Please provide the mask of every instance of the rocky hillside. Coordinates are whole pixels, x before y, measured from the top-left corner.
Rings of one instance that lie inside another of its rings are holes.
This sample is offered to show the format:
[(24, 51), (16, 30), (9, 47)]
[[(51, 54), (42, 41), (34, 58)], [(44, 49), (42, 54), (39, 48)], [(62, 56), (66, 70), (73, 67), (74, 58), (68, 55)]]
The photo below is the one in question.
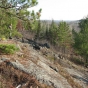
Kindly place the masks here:
[(1, 54), (0, 57), (0, 88), (88, 88), (88, 68), (82, 67), (83, 66), (78, 66), (71, 62), (69, 60), (67, 57), (63, 57), (60, 53), (52, 51), (52, 50), (45, 47), (42, 48), (42, 46), (40, 49), (36, 50), (29, 44), (27, 43), (23, 43), (18, 41), (12, 40), (7, 40), (5, 41), (0, 41), (0, 43), (9, 44), (15, 44), (20, 50), (15, 53), (16, 54), (9, 55), (5, 55)]

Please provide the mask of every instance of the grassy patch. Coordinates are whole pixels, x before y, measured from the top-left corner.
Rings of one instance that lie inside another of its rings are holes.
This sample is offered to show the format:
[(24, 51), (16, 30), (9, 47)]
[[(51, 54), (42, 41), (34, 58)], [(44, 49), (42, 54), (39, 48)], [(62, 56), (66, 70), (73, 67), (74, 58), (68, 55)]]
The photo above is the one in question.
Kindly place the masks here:
[(0, 44), (0, 54), (13, 54), (18, 50), (20, 49), (18, 48), (17, 47), (17, 46), (13, 44)]

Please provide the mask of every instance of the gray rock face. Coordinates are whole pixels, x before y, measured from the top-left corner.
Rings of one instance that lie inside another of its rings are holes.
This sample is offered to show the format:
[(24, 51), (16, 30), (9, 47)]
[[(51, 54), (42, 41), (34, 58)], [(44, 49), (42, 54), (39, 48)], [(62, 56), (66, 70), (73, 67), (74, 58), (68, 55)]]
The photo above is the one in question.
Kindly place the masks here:
[[(49, 86), (53, 86), (53, 88), (74, 88), (68, 83), (67, 79), (62, 76), (61, 73), (60, 73), (62, 68), (57, 67), (60, 65), (62, 67), (63, 65), (65, 70), (67, 70), (63, 73), (64, 75), (66, 71), (70, 76), (74, 78), (75, 83), (76, 81), (79, 84), (80, 81), (76, 80), (75, 81), (75, 77), (73, 77), (75, 75), (72, 75), (77, 73), (73, 73), (76, 71), (70, 68), (72, 68), (71, 66), (73, 65), (69, 65), (66, 61), (67, 60), (62, 58), (64, 57), (60, 54), (57, 54), (50, 50), (45, 48), (43, 48), (39, 51), (38, 49), (37, 51), (32, 48), (29, 44), (25, 43), (26, 44), (20, 43), (18, 44), (20, 48), (20, 52), (16, 52), (16, 57), (15, 55), (14, 59), (3, 57), (0, 58), (0, 63), (6, 62), (8, 65), (13, 66), (13, 67), (22, 71), (33, 76), (41, 83), (45, 84)], [(53, 57), (55, 60), (53, 62), (48, 59), (47, 59), (50, 55), (51, 59)], [(57, 65), (53, 64), (56, 62), (60, 64)], [(81, 83), (83, 86), (83, 88), (86, 88), (86, 86)], [(82, 78), (81, 76), (77, 75), (77, 76)], [(47, 55), (42, 55), (45, 53)], [(70, 69), (65, 69), (68, 68)]]
[(29, 73), (36, 77), (39, 82), (44, 83), (48, 85), (51, 85), (56, 88), (71, 88), (71, 87), (68, 83), (66, 79), (64, 78), (59, 74), (52, 69), (47, 65), (44, 63), (40, 61), (36, 62), (38, 63), (36, 64), (30, 60), (29, 60), (27, 64), (29, 65), (26, 67), (21, 64), (17, 62), (11, 62), (15, 68), (17, 68), (26, 72), (27, 73)]
[[(88, 86), (88, 79), (85, 78), (88, 78), (88, 76), (85, 77), (85, 75), (79, 73), (80, 70), (78, 70), (78, 67), (76, 72), (76, 66), (72, 65), (73, 64), (67, 61), (69, 60), (65, 59), (64, 59), (63, 55), (60, 53), (54, 53), (51, 49), (43, 48), (39, 49), (41, 50), (36, 50), (31, 47), (31, 45), (26, 43), (16, 42), (17, 46), (21, 49), (20, 50), (19, 52), (15, 52), (17, 53), (11, 57), (7, 56), (8, 57), (10, 58), (6, 58), (6, 56), (5, 55), (1, 56), (0, 57), (0, 64), (4, 62), (7, 64), (5, 65), (10, 65), (11, 68), (11, 66), (24, 72), (33, 76), (41, 83), (46, 84), (50, 86), (50, 88), (53, 86), (53, 88), (73, 88), (72, 86), (76, 83), (81, 84), (82, 84), (82, 87), (78, 87), (81, 88), (88, 88), (84, 85), (83, 81), (84, 83), (85, 81)], [(71, 82), (73, 82), (73, 83), (73, 85), (69, 85), (72, 83), (69, 82), (68, 84), (68, 81), (70, 81), (70, 77), (73, 78), (74, 78)], [(54, 60), (50, 62), (50, 61), (53, 57)], [(55, 62), (57, 62), (58, 65), (56, 65), (55, 66)], [(81, 70), (81, 71), (85, 71), (83, 70), (85, 69)], [(60, 73), (63, 72), (63, 74)], [(74, 87), (77, 88), (77, 86)], [(88, 73), (88, 70), (86, 70), (87, 71)], [(68, 73), (67, 75), (65, 74)], [(64, 72), (63, 70), (64, 68)], [(73, 81), (75, 81), (74, 83)], [(69, 78), (66, 78), (67, 77)], [(78, 81), (79, 80), (81, 81)]]
[[(72, 88), (65, 78), (63, 77), (59, 74), (59, 70), (56, 71), (55, 68), (56, 67), (52, 64), (42, 56), (37, 53), (38, 52), (31, 51), (29, 56), (29, 60), (27, 60), (25, 65), (20, 63), (20, 61), (16, 60), (15, 62), (11, 61), (10, 63), (12, 67), (13, 65), (13, 67), (23, 71), (36, 77), (37, 80), (41, 83), (48, 84), (46, 85), (53, 86), (55, 88)], [(4, 61), (8, 59), (0, 59)]]

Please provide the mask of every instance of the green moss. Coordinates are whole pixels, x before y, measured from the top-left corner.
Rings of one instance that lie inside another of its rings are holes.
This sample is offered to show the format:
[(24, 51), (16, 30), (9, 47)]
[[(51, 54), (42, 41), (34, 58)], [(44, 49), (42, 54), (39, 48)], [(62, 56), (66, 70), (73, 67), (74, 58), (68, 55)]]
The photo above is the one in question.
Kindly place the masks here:
[(0, 44), (0, 53), (3, 54), (13, 54), (18, 50), (20, 50), (15, 46), (17, 45), (11, 44)]

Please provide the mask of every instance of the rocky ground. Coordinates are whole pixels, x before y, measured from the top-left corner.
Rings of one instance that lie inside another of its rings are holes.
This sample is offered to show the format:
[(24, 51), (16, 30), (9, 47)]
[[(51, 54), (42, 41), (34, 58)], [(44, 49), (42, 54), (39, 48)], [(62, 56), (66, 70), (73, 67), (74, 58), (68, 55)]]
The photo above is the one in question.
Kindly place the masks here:
[(17, 48), (18, 46), (20, 50), (14, 54), (12, 55), (0, 55), (0, 88), (88, 88), (88, 68), (82, 67), (84, 66), (79, 66), (73, 63), (66, 58), (62, 58), (57, 55), (60, 53), (54, 53), (51, 49), (43, 48), (39, 49), (41, 50), (35, 50), (30, 44), (26, 43), (22, 43), (18, 41), (10, 40), (6, 41), (1, 41), (0, 43), (12, 43), (17, 45)]

